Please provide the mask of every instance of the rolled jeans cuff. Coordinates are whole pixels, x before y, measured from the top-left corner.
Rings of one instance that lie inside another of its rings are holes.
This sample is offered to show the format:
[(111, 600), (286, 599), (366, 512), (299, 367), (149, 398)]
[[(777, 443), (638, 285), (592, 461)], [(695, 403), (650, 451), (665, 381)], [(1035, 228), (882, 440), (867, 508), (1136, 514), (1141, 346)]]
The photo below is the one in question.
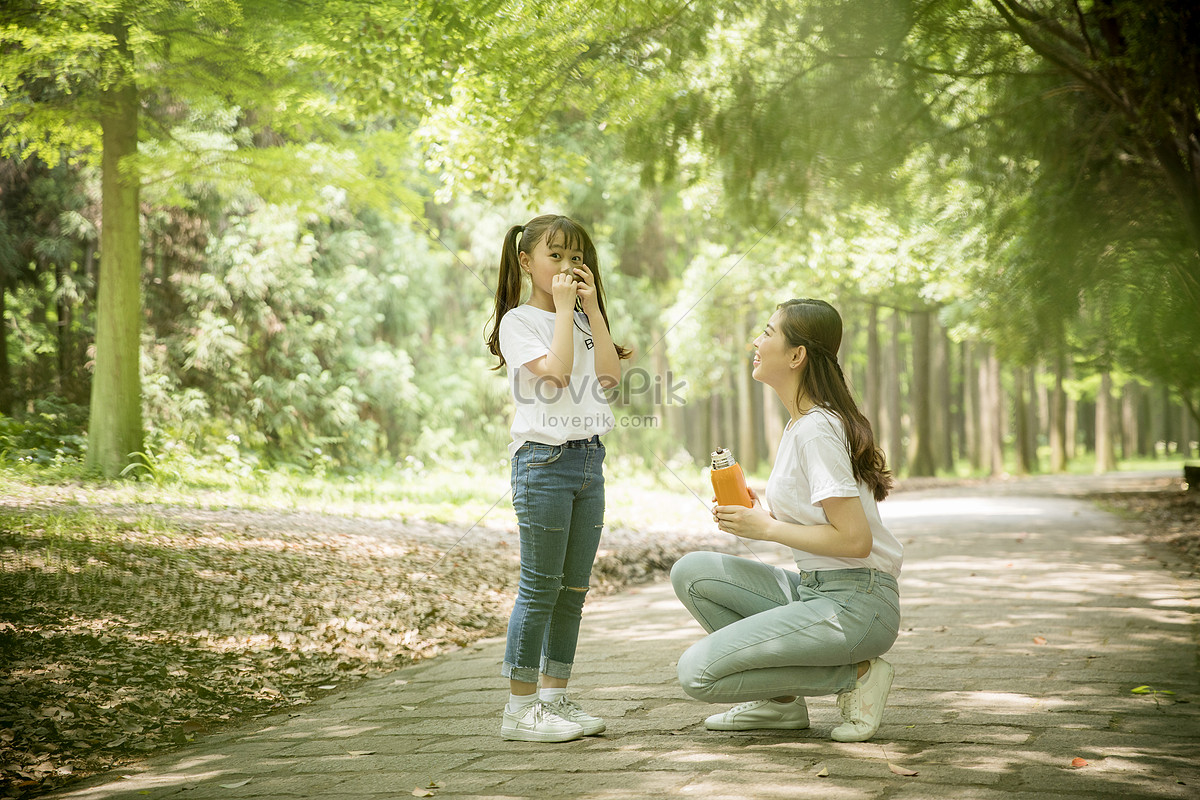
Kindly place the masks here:
[(519, 667), (505, 662), (502, 667), (502, 676), (511, 680), (526, 683), (537, 684), (539, 676), (538, 669), (531, 667)]
[(572, 665), (552, 660), (544, 656), (542, 660), (541, 673), (549, 677), (565, 680), (571, 678)]

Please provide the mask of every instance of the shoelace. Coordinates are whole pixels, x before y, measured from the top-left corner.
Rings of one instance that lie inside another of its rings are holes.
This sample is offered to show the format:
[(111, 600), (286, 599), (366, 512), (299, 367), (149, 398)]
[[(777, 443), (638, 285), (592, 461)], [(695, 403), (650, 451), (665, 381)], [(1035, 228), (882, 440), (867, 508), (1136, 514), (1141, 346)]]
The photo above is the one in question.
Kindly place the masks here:
[(568, 720), (573, 715), (586, 715), (581, 706), (577, 703), (564, 696), (559, 698), (549, 705), (550, 711)]
[(748, 701), (734, 706), (725, 714), (729, 715), (735, 715), (744, 711), (761, 706), (764, 701), (760, 700), (753, 701)]
[(844, 721), (851, 722), (859, 721), (857, 716), (853, 715), (853, 709), (858, 708), (858, 697), (861, 691), (857, 686), (848, 692), (843, 692), (837, 696), (837, 703)]
[(543, 721), (548, 716), (558, 716), (553, 709), (547, 706), (548, 705), (539, 701), (534, 703), (533, 720), (533, 724), (537, 725)]

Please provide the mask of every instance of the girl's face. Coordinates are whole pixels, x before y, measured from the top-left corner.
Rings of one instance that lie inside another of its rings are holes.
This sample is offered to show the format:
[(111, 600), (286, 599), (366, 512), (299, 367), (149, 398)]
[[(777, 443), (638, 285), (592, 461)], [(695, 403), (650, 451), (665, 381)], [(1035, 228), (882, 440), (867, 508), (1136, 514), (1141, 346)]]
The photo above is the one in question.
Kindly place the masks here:
[(780, 311), (776, 311), (771, 317), (764, 330), (753, 342), (755, 349), (752, 375), (754, 379), (771, 386), (780, 385), (798, 372), (799, 365), (803, 363), (801, 356), (801, 347), (790, 347), (779, 328)]
[(520, 253), (519, 257), (522, 267), (531, 277), (535, 299), (540, 295), (551, 301), (552, 310), (552, 279), (556, 273), (565, 273), (575, 277), (574, 269), (583, 265), (583, 250), (567, 246), (563, 233), (550, 233), (537, 242), (530, 253)]

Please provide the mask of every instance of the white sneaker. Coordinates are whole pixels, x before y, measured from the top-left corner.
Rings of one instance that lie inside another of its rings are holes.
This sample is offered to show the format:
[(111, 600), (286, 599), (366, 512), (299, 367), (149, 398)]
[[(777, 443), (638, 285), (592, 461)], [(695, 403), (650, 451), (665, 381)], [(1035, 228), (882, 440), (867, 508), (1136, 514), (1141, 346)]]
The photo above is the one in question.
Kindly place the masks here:
[(810, 724), (807, 707), (803, 698), (798, 698), (791, 703), (779, 703), (769, 699), (745, 702), (721, 713), (712, 715), (705, 720), (705, 725), (708, 730), (733, 731), (760, 729), (797, 730), (808, 728)]
[(536, 742), (563, 742), (581, 738), (584, 734), (584, 728), (577, 723), (564, 719), (551, 711), (541, 701), (536, 701), (520, 711), (510, 712), (506, 704), (503, 715), (501, 734), (503, 739), (510, 740)]
[(591, 715), (584, 711), (579, 704), (569, 699), (565, 695), (546, 705), (548, 710), (563, 719), (577, 724), (582, 727), (585, 736), (598, 735), (606, 730), (606, 724), (603, 719)]
[(894, 667), (880, 657), (870, 661), (867, 673), (857, 681), (854, 689), (838, 694), (837, 701), (844, 723), (832, 729), (831, 738), (841, 742), (860, 742), (871, 738), (880, 726), (886, 702), (894, 676)]

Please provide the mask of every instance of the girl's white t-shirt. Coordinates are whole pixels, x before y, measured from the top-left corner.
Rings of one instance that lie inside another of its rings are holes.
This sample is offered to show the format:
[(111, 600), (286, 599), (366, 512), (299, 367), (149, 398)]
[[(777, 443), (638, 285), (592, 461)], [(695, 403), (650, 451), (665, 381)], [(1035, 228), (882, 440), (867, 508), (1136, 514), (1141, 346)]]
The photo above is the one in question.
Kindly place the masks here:
[(865, 559), (819, 556), (793, 549), (796, 566), (803, 571), (872, 567), (897, 577), (901, 571), (903, 547), (882, 521), (871, 489), (854, 477), (844, 426), (835, 413), (823, 408), (815, 408), (784, 431), (777, 456), (766, 487), (766, 499), (773, 516), (781, 521), (804, 525), (828, 524), (828, 518), (819, 503), (826, 498), (859, 496), (873, 539), (872, 551)]
[(572, 369), (567, 387), (558, 388), (535, 375), (525, 365), (550, 352), (555, 326), (555, 313), (524, 304), (507, 312), (501, 320), (499, 332), (500, 348), (505, 360), (516, 410), (511, 431), (513, 440), (509, 447), (510, 458), (526, 441), (553, 445), (608, 433), (615, 425), (615, 419), (595, 371), (593, 341), (586, 314), (574, 311), (573, 343), (574, 349)]

